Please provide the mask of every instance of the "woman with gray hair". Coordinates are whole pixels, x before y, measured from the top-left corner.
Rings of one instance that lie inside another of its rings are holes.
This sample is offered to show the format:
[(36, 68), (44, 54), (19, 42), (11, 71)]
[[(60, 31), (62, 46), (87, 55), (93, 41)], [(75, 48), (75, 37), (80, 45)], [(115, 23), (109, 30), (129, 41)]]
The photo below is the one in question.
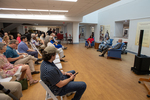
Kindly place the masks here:
[(24, 64), (20, 64), (14, 65), (9, 62), (5, 56), (5, 55), (2, 54), (5, 52), (6, 52), (6, 45), (4, 43), (0, 43), (0, 75), (2, 78), (11, 77), (15, 75), (21, 74), (19, 73), (22, 72), (22, 74), (19, 80), (22, 80), (23, 79), (25, 74), (28, 76), (30, 85), (33, 84), (38, 83), (38, 80), (34, 80), (31, 75), (31, 72), (29, 66)]

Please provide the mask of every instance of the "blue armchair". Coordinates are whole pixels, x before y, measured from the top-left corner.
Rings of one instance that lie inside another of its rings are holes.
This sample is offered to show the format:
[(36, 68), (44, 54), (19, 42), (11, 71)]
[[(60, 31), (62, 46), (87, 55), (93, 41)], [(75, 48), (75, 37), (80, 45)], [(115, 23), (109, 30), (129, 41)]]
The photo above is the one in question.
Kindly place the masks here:
[(112, 46), (113, 43), (112, 43), (114, 39), (110, 39), (110, 44), (107, 45)]
[[(112, 46), (113, 43), (112, 43), (114, 39), (110, 39), (110, 43), (106, 45)], [(104, 44), (104, 41), (102, 41), (101, 44)]]
[[(95, 36), (94, 38), (93, 36), (94, 40), (91, 44), (91, 46), (92, 48), (95, 44)], [(88, 46), (88, 42), (86, 40), (85, 43), (85, 47)]]
[(111, 58), (109, 57), (114, 58), (119, 58), (121, 61), (121, 54), (122, 48), (125, 44), (126, 43), (122, 43), (121, 47), (118, 49), (112, 49), (108, 51), (108, 53), (107, 58)]

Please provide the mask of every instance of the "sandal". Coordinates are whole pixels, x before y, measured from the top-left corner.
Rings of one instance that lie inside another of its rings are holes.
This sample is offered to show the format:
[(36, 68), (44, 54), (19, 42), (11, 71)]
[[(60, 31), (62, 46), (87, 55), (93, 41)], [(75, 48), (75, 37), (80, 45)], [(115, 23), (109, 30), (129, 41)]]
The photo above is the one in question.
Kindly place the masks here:
[(34, 81), (30, 82), (30, 86), (34, 84), (38, 83), (38, 80), (32, 80)]

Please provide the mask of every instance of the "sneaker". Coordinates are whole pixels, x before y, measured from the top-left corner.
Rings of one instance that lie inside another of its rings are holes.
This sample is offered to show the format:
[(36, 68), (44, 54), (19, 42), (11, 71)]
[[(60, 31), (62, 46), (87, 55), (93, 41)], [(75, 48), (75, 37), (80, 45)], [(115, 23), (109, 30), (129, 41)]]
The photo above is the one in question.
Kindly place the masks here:
[(101, 57), (104, 57), (103, 53), (102, 55), (98, 55)]
[(38, 58), (37, 61), (38, 63), (38, 61), (42, 61), (42, 58)]
[(67, 48), (68, 47), (64, 47), (63, 50), (66, 50)]
[(30, 73), (33, 75), (34, 74), (39, 74), (41, 72), (37, 71), (35, 71)]
[(61, 62), (67, 62), (67, 61), (60, 59)]
[(42, 64), (37, 61), (34, 63), (38, 65), (40, 64)]
[(62, 58), (64, 58), (66, 56), (64, 55)]

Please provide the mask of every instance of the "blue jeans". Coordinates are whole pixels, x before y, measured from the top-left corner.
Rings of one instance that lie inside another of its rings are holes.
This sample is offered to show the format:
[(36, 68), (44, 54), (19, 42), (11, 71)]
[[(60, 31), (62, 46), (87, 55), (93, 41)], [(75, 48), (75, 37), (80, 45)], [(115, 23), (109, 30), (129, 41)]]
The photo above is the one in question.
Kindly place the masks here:
[[(86, 83), (84, 82), (78, 82), (70, 81), (68, 84), (63, 87), (62, 88), (61, 92), (57, 95), (61, 95), (59, 96), (64, 95), (68, 93), (76, 91), (74, 98), (71, 100), (80, 100), (80, 99), (86, 88)], [(75, 71), (73, 70), (72, 70), (67, 73), (73, 73), (74, 75)], [(65, 79), (70, 77), (66, 76), (63, 76), (65, 77)]]
[(34, 56), (36, 58), (38, 58), (38, 52), (36, 51), (32, 51), (28, 52), (28, 54)]

